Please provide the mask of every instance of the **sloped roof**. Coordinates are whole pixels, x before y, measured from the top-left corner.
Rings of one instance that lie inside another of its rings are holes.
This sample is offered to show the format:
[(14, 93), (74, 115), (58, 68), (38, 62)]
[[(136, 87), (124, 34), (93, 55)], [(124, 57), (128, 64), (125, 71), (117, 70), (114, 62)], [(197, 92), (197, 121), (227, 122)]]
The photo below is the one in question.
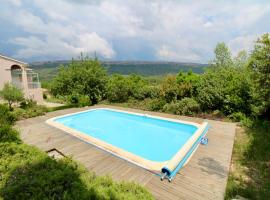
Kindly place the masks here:
[(1, 58), (11, 61), (21, 64), (25, 65), (29, 65), (26, 63), (21, 61), (8, 57), (5, 56), (0, 54), (0, 58)]

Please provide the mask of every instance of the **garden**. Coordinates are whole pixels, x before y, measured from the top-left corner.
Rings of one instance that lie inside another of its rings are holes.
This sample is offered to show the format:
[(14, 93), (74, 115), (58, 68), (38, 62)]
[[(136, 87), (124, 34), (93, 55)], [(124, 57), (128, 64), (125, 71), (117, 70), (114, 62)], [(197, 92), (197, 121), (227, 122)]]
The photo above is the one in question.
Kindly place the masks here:
[[(252, 199), (265, 199), (270, 196), (270, 111), (270, 34), (264, 34), (257, 40), (251, 53), (241, 51), (234, 58), (225, 43), (218, 43), (215, 49), (215, 58), (211, 60), (205, 72), (201, 74), (181, 71), (177, 74), (170, 74), (164, 77), (145, 77), (134, 74), (128, 75), (113, 74), (109, 76), (98, 60), (81, 56), (80, 60), (74, 60), (69, 64), (60, 67), (59, 72), (53, 80), (45, 84), (50, 93), (50, 97), (45, 96), (45, 100), (65, 103), (67, 107), (82, 107), (97, 104), (108, 104), (174, 114), (200, 117), (237, 122), (238, 126), (235, 141), (231, 170), (227, 186), (225, 199), (230, 199), (238, 195)], [(115, 183), (108, 177), (98, 177), (87, 171), (77, 163), (68, 158), (56, 161), (34, 147), (22, 143), (17, 132), (12, 126), (16, 120), (37, 116), (56, 109), (49, 109), (30, 100), (24, 100), (20, 90), (11, 85), (7, 84), (0, 94), (2, 98), (6, 100), (7, 105), (1, 105), (0, 120), (0, 197), (7, 199), (40, 199), (44, 198), (55, 199), (152, 199), (151, 194), (141, 187), (133, 183)]]

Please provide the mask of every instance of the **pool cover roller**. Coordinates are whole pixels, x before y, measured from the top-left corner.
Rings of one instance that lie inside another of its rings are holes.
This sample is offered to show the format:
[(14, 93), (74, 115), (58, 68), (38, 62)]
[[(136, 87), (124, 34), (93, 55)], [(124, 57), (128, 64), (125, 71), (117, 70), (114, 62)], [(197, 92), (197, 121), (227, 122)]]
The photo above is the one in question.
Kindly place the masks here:
[(195, 133), (187, 142), (179, 152), (163, 167), (161, 171), (162, 171), (161, 180), (166, 177), (171, 181), (181, 168), (186, 164), (193, 154), (203, 138), (206, 134), (209, 128), (209, 126), (207, 122), (203, 122), (203, 123), (200, 127)]

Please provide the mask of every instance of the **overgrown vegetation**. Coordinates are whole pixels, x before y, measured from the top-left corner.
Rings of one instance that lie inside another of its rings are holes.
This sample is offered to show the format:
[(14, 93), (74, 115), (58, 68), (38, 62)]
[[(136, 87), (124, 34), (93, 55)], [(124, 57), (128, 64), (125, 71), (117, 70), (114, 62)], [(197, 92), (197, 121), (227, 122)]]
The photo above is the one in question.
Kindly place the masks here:
[(238, 127), (236, 134), (233, 153), (231, 169), (230, 170), (230, 175), (228, 180), (225, 199), (231, 199), (237, 195), (239, 195), (251, 199), (269, 199), (270, 193), (270, 136), (270, 126), (269, 122), (261, 120), (257, 120), (253, 122), (249, 121), (248, 127), (242, 128)]

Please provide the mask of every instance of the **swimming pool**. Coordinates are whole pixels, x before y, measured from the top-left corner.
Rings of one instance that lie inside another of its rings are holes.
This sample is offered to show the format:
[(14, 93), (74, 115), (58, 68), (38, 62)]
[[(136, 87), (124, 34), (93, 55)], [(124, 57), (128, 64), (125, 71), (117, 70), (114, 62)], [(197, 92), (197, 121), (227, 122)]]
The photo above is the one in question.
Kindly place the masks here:
[(201, 139), (206, 133), (207, 127), (207, 123), (201, 124), (159, 117), (136, 113), (129, 112), (106, 108), (97, 108), (81, 112), (61, 116), (47, 120), (49, 124), (65, 131), (85, 141), (95, 145), (111, 153), (156, 173), (162, 172), (168, 175), (173, 174), (173, 172), (179, 165), (182, 161), (182, 167), (189, 159), (196, 149)]

